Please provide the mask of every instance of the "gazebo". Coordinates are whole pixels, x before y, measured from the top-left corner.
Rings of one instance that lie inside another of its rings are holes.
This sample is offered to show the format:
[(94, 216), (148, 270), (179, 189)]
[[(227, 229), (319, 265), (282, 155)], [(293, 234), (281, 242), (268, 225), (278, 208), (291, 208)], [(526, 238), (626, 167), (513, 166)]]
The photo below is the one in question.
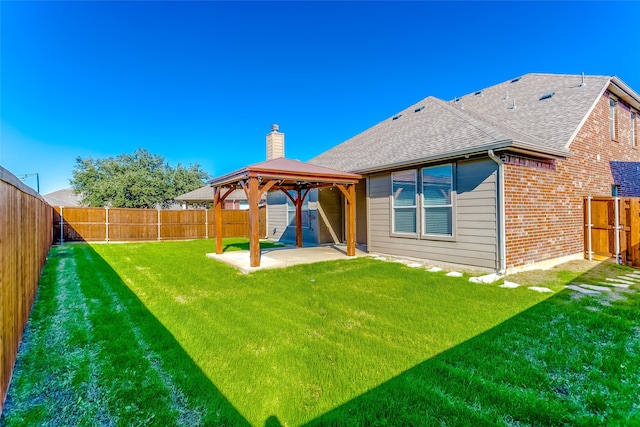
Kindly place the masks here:
[(292, 202), (296, 209), (296, 246), (302, 247), (302, 207), (305, 199), (311, 189), (330, 187), (337, 187), (342, 193), (346, 201), (346, 224), (347, 256), (355, 256), (355, 184), (361, 179), (361, 175), (340, 171), (281, 157), (263, 162), (254, 164), (209, 181), (210, 186), (214, 189), (214, 202), (216, 245), (216, 254), (222, 254), (222, 223), (221, 218), (223, 201), (235, 190), (241, 188), (246, 194), (249, 206), (250, 236), (250, 267), (260, 267), (259, 224), (259, 200), (270, 190), (281, 190)]

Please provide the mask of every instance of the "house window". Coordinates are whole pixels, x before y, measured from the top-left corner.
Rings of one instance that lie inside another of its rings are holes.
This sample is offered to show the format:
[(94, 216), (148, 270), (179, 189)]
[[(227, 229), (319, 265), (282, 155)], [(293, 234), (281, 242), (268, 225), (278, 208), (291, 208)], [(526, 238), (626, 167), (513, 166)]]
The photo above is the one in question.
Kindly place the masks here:
[(416, 203), (417, 197), (417, 175), (415, 170), (396, 172), (392, 173), (392, 195), (393, 199), (392, 204), (392, 215), (393, 233), (406, 234), (416, 234), (417, 230), (417, 207)]
[[(293, 202), (287, 197), (287, 204), (288, 224), (294, 226), (296, 225), (296, 208)], [(309, 209), (308, 196), (303, 200), (302, 211), (302, 217), (301, 226), (309, 228)], [(295, 199), (297, 196), (297, 191), (288, 191)]]
[(635, 127), (636, 116), (637, 114), (631, 111), (630, 116), (630, 140), (632, 147), (636, 147), (638, 145), (637, 140), (636, 130)]
[(609, 114), (610, 134), (610, 138), (613, 140), (617, 139), (616, 136), (617, 136), (616, 115), (616, 109), (617, 101), (613, 99), (610, 99), (609, 106)]
[(422, 169), (422, 186), (423, 208), (424, 209), (422, 234), (426, 235), (453, 236), (453, 204), (452, 200), (453, 188), (453, 168), (452, 164), (447, 164)]

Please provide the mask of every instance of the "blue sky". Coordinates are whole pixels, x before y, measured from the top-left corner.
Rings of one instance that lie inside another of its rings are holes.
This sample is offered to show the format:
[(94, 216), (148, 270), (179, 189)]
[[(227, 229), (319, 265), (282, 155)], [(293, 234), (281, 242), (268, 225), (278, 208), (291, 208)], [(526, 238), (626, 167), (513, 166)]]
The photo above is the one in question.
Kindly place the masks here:
[[(198, 163), (214, 177), (265, 159), (265, 136), (275, 122), (285, 134), (285, 156), (306, 161), (427, 96), (448, 100), (529, 72), (616, 75), (640, 93), (640, 46), (637, 36), (640, 2), (252, 2), (13, 2), (1, 0), (0, 5), (0, 164), (16, 175), (39, 172), (41, 194), (68, 187), (76, 157), (106, 157), (133, 152), (138, 146), (165, 157), (170, 165)], [(35, 176), (24, 181), (35, 189)]]

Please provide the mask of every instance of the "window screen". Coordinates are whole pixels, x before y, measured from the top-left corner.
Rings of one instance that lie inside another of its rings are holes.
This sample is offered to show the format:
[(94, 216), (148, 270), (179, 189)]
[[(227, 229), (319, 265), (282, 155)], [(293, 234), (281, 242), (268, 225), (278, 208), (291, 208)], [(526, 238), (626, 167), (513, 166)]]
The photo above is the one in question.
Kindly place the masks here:
[(424, 209), (423, 229), (422, 233), (426, 235), (434, 235), (453, 236), (453, 206), (452, 202), (453, 182), (453, 169), (451, 164), (448, 164), (422, 169), (423, 210)]
[(416, 199), (417, 189), (416, 170), (394, 172), (392, 176), (393, 206), (393, 232), (398, 233), (415, 234), (417, 230), (417, 210)]

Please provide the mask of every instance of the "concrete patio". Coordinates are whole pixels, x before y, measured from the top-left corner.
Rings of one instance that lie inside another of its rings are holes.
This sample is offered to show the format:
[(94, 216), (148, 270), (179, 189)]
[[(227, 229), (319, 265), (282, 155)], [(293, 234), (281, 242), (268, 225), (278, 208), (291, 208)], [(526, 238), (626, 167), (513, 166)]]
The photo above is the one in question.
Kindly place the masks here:
[(207, 257), (221, 261), (238, 269), (244, 274), (263, 269), (283, 268), (295, 265), (313, 263), (323, 261), (343, 259), (351, 259), (362, 256), (367, 256), (366, 252), (356, 249), (355, 257), (350, 257), (346, 255), (346, 244), (334, 244), (330, 245), (325, 245), (305, 247), (286, 246), (281, 248), (270, 248), (261, 250), (260, 267), (250, 267), (250, 252), (247, 250), (225, 252), (221, 254), (210, 253), (206, 254)]

